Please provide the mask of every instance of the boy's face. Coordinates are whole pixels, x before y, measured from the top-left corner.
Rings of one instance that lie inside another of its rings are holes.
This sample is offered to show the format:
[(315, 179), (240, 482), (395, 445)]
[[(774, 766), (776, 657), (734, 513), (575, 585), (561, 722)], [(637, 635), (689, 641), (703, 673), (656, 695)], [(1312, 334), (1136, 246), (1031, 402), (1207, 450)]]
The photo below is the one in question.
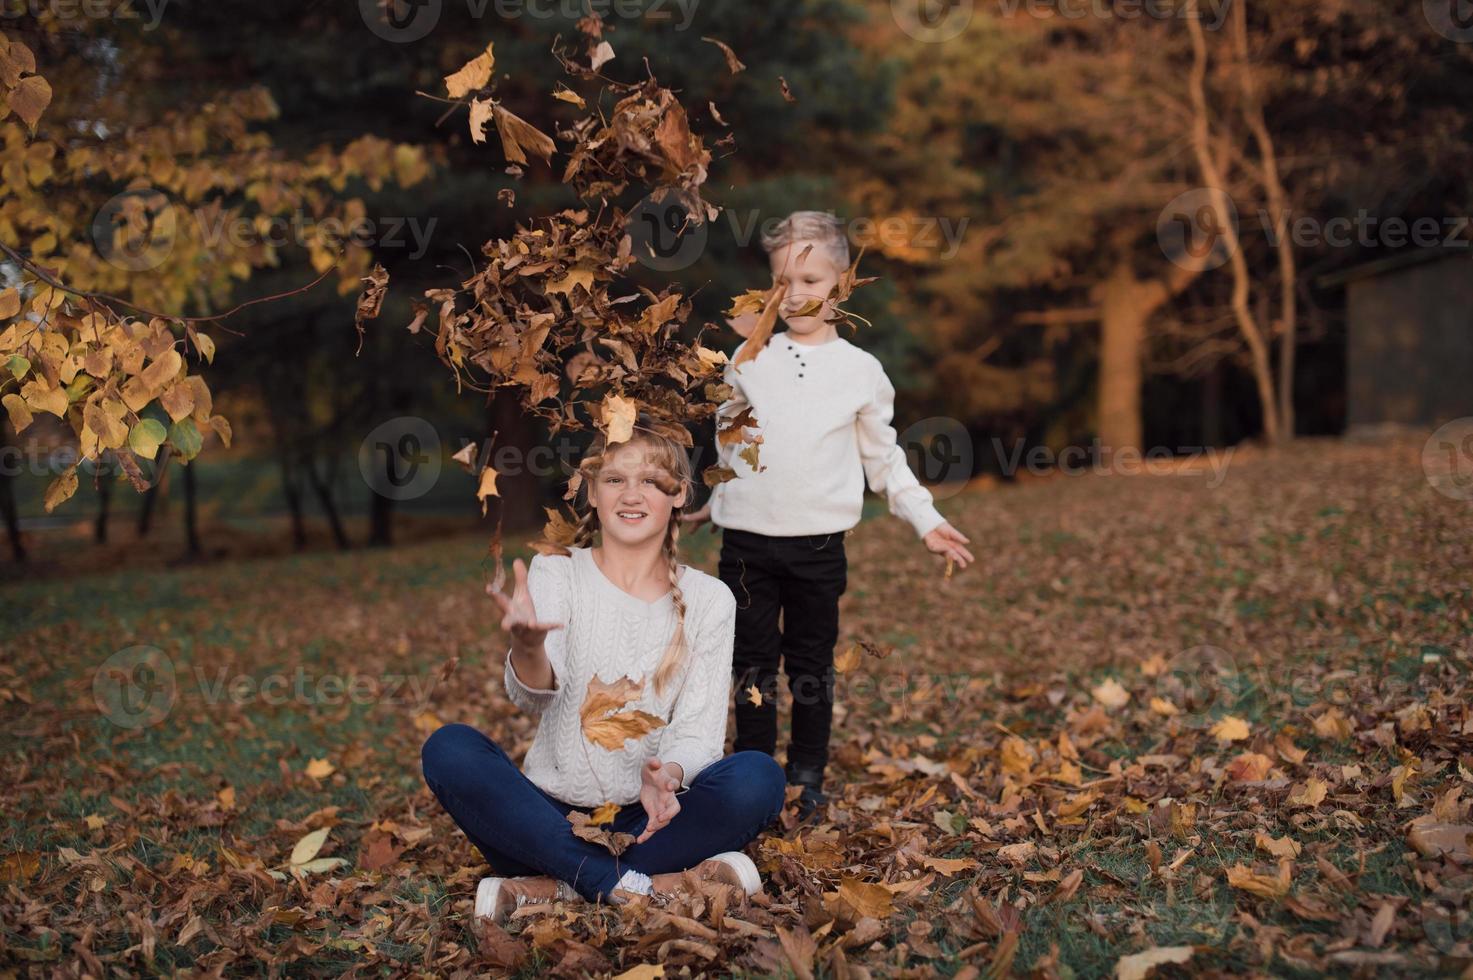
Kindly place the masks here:
[[(835, 263), (826, 247), (815, 241), (799, 239), (777, 249), (768, 255), (775, 284), (787, 283), (788, 287), (780, 308), (780, 316), (790, 331), (799, 335), (813, 334), (828, 327), (829, 318), (834, 316), (833, 303), (828, 296), (837, 287), (844, 270)], [(813, 301), (821, 302), (823, 307), (807, 317), (792, 315)]]
[(673, 488), (674, 482), (668, 472), (657, 464), (652, 447), (635, 440), (616, 446), (599, 471), (592, 490), (592, 500), (604, 535), (626, 545), (634, 546), (665, 535), (674, 507), (684, 504), (685, 492), (683, 488), (674, 496), (665, 491)]

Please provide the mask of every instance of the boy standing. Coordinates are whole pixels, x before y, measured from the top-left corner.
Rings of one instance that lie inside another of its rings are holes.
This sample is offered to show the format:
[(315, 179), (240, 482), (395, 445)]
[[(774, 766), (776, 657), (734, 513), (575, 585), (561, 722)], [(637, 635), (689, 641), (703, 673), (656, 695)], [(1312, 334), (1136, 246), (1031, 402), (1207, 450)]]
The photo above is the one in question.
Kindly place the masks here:
[[(788, 285), (778, 313), (787, 327), (745, 364), (727, 366), (725, 380), (733, 392), (717, 413), (725, 421), (751, 407), (762, 439), (758, 472), (718, 440), (719, 461), (738, 475), (716, 487), (707, 506), (685, 518), (695, 526), (709, 517), (724, 533), (718, 574), (738, 599), (733, 663), (737, 730), (734, 751), (759, 750), (775, 756), (777, 737), (776, 679), (781, 660), (794, 705), (786, 768), (789, 783), (803, 786), (798, 810), (804, 819), (827, 802), (822, 790), (832, 718), (834, 649), (838, 635), (838, 600), (848, 586), (844, 534), (860, 521), (865, 483), (886, 496), (891, 513), (909, 522), (929, 550), (965, 567), (973, 558), (966, 538), (946, 521), (911, 471), (892, 425), (894, 390), (878, 359), (838, 336), (831, 296), (850, 263), (847, 238), (840, 220), (821, 211), (795, 212), (763, 238), (775, 283)], [(796, 313), (822, 303), (810, 316)]]

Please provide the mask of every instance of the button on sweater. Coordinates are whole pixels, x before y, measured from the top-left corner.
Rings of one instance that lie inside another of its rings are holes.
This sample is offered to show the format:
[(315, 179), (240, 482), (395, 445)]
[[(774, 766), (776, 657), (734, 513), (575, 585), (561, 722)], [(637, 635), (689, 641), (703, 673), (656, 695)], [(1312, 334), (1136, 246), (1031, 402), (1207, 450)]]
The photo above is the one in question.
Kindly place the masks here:
[(743, 445), (718, 446), (719, 462), (735, 471), (737, 477), (717, 485), (711, 497), (711, 519), (718, 526), (780, 537), (843, 532), (855, 526), (861, 517), (865, 484), (886, 498), (890, 512), (909, 523), (920, 538), (945, 522), (930, 494), (911, 471), (892, 424), (895, 391), (878, 359), (840, 337), (820, 345), (797, 344), (780, 332), (753, 359), (741, 365), (729, 364), (724, 375), (733, 395), (717, 409), (723, 424), (750, 406), (759, 426), (745, 431), (747, 436), (761, 435), (757, 471), (738, 454)]
[[(736, 606), (732, 592), (720, 579), (688, 566), (680, 567), (679, 580), (685, 604), (687, 653), (663, 695), (656, 694), (653, 676), (676, 627), (675, 607), (671, 593), (652, 603), (642, 600), (617, 587), (594, 562), (590, 548), (572, 548), (569, 556), (537, 555), (528, 566), (527, 585), (539, 620), (564, 624), (548, 633), (543, 645), (555, 676), (551, 689), (528, 688), (517, 675), (508, 649), (504, 674), (505, 691), (516, 706), (541, 718), (522, 768), (532, 782), (562, 802), (591, 807), (610, 801), (624, 806), (638, 800), (643, 762), (652, 757), (682, 766), (685, 787), (705, 767), (723, 756), (730, 689)], [(579, 715), (592, 677), (611, 684), (626, 676), (645, 683), (642, 693), (623, 710), (642, 710), (668, 721), (665, 726), (612, 752), (585, 739)]]

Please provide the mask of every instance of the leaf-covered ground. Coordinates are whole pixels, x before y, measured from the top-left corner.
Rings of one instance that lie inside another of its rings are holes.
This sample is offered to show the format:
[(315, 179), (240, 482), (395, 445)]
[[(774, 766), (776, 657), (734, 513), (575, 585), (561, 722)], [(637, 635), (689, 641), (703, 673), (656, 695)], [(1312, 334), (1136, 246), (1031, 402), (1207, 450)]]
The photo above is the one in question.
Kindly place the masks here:
[[(947, 580), (899, 521), (870, 518), (852, 534), (844, 637), (894, 649), (882, 659), (863, 652), (841, 678), (831, 807), (824, 822), (773, 832), (752, 845), (768, 887), (749, 908), (687, 905), (619, 911), (574, 904), (538, 909), (478, 938), (467, 918), (481, 864), (418, 778), (419, 743), (441, 721), (466, 721), (522, 748), (531, 732), (499, 690), (501, 640), (482, 589), (484, 537), (448, 539), (395, 549), (236, 562), (7, 585), (0, 594), (7, 629), (0, 678), (5, 772), (0, 867), (0, 969), (33, 976), (191, 971), (302, 974), (620, 973), (654, 962), (675, 973), (1097, 976), (1170, 959), (1156, 974), (1472, 976), (1468, 786), (1473, 777), (1473, 505), (1435, 494), (1421, 475), (1417, 446), (1308, 443), (1290, 453), (1235, 456), (1220, 487), (1208, 475), (1064, 477), (994, 490), (979, 487), (942, 501), (942, 511), (971, 537), (979, 563)], [(163, 701), (107, 701), (120, 687), (104, 661), (137, 645), (158, 649), (145, 676), (127, 654), (112, 664)], [(158, 724), (129, 730), (99, 711), (98, 692), (117, 717), (171, 704)], [(715, 537), (688, 538), (693, 563), (714, 570)]]

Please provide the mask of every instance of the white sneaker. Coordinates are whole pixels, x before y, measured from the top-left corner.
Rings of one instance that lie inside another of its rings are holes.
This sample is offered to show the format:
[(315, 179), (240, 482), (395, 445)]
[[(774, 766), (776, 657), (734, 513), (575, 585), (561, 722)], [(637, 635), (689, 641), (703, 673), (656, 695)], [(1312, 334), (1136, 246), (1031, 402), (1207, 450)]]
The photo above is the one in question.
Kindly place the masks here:
[(485, 918), (500, 924), (514, 911), (524, 905), (578, 900), (581, 896), (567, 883), (544, 876), (529, 877), (486, 877), (479, 881), (474, 909), (474, 918)]
[(721, 869), (712, 869), (718, 872), (715, 876), (732, 884), (737, 884), (749, 897), (762, 889), (762, 880), (759, 872), (753, 861), (745, 853), (737, 851), (728, 851), (714, 856), (702, 864), (708, 866), (713, 862), (727, 866)]

